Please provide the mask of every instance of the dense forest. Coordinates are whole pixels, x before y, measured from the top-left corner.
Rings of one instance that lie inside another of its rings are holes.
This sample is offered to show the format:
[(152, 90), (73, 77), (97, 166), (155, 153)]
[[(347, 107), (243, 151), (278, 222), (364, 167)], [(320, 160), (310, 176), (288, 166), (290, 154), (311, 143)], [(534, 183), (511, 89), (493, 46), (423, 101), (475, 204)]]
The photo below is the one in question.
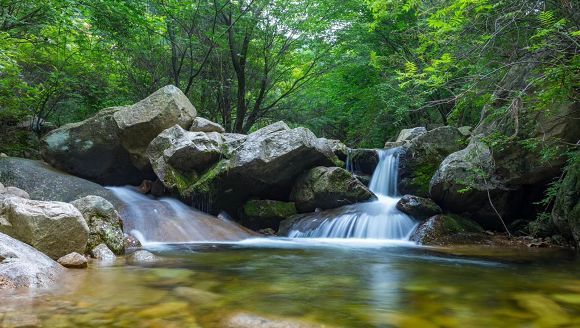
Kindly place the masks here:
[[(525, 138), (526, 130), (518, 117), (533, 111), (549, 111), (557, 103), (578, 100), (578, 51), (580, 33), (578, 4), (569, 0), (326, 0), (313, 2), (292, 0), (2, 0), (0, 7), (0, 120), (4, 126), (30, 119), (31, 129), (40, 130), (43, 121), (59, 125), (81, 120), (106, 107), (135, 102), (168, 83), (179, 87), (193, 101), (199, 112), (213, 121), (220, 122), (228, 131), (246, 132), (282, 119), (290, 123), (306, 125), (317, 134), (346, 141), (351, 146), (377, 147), (396, 134), (400, 128), (420, 125), (476, 125), (484, 118), (501, 116), (510, 122), (513, 136)], [(517, 79), (524, 73), (534, 77), (523, 82), (506, 82), (506, 78)], [(507, 73), (519, 68), (520, 76)]]

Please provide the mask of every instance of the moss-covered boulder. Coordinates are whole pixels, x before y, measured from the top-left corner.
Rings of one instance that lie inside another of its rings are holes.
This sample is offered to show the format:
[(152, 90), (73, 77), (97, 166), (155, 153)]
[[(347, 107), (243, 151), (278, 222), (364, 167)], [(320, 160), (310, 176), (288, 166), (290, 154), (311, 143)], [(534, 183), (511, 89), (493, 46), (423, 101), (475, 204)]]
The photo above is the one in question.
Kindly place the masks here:
[(457, 216), (443, 215), (437, 215), (428, 219), (420, 224), (409, 239), (423, 245), (467, 244), (469, 244), (476, 241), (481, 238), (483, 232), (483, 228), (473, 221), (469, 219)]
[(269, 228), (273, 229), (274, 231), (278, 230), (280, 222), (296, 214), (297, 212), (294, 202), (287, 202), (272, 200), (250, 200), (244, 204), (243, 209), (244, 214), (242, 223), (246, 226), (252, 229), (257, 230)]
[(467, 140), (456, 127), (444, 126), (420, 134), (412, 139), (405, 142), (401, 149), (399, 157), (399, 168), (398, 175), (399, 183), (398, 187), (400, 192), (404, 194), (411, 194), (423, 197), (429, 197), (429, 183), (440, 164), (448, 155), (465, 147)]
[(223, 147), (223, 140), (220, 135), (214, 132), (207, 133), (201, 132), (190, 132), (177, 125), (175, 125), (165, 130), (152, 140), (147, 150), (147, 155), (154, 171), (161, 182), (169, 189), (176, 189), (183, 191), (184, 187), (188, 186), (187, 182), (197, 177), (199, 173), (206, 171), (212, 165), (217, 162), (222, 155)]
[(315, 167), (299, 177), (294, 185), (290, 196), (290, 200), (295, 202), (297, 209), (301, 212), (311, 212), (319, 208), (324, 209), (328, 209), (350, 204), (372, 200), (376, 199), (376, 196), (363, 184), (350, 173), (342, 168), (334, 167)]
[(419, 220), (424, 220), (435, 215), (443, 213), (441, 209), (432, 199), (426, 198), (410, 195), (404, 195), (396, 204), (397, 209)]
[(86, 253), (100, 244), (106, 244), (108, 248), (112, 250), (115, 254), (120, 255), (124, 253), (124, 238), (122, 221), (120, 216), (111, 203), (101, 197), (91, 195), (76, 200), (71, 203), (74, 206), (81, 212), (89, 228), (89, 236), (87, 244)]
[(554, 205), (552, 213), (552, 222), (556, 225), (563, 235), (574, 241), (576, 247), (580, 249), (580, 154), (577, 153), (571, 163), (566, 169), (564, 178), (560, 186)]

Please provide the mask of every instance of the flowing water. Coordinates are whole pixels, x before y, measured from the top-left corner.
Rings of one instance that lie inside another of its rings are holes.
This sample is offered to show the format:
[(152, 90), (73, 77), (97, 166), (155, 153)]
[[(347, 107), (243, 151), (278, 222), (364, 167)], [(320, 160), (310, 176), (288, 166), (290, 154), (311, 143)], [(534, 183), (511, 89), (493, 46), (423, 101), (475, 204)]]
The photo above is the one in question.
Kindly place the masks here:
[[(93, 263), (89, 269), (72, 271), (62, 289), (49, 291), (0, 292), (0, 321), (4, 313), (6, 320), (35, 320), (36, 326), (49, 327), (256, 327), (388, 327), (580, 327), (580, 283), (578, 258), (569, 253), (542, 249), (505, 250), (497, 249), (480, 250), (464, 249), (443, 251), (408, 245), (404, 242), (390, 242), (350, 240), (274, 239), (252, 239), (237, 243), (156, 245), (152, 250), (165, 260), (146, 267), (124, 265), (123, 259), (115, 266), (100, 266)], [(240, 323), (240, 313), (274, 320), (277, 324)]]
[(123, 218), (124, 230), (139, 239), (142, 244), (157, 242), (167, 243), (186, 242), (231, 241), (236, 241), (252, 237), (256, 234), (232, 221), (215, 217), (196, 210), (175, 199), (167, 198), (155, 199), (137, 192), (134, 187), (108, 187), (123, 202), (124, 207), (120, 214)]
[[(378, 150), (379, 162), (370, 182), (369, 189), (377, 195), (378, 200), (370, 202), (344, 206), (340, 208), (309, 214), (292, 225), (287, 236), (293, 238), (350, 238), (407, 240), (416, 226), (416, 222), (410, 217), (397, 209), (396, 204), (399, 200), (397, 188), (398, 150), (396, 149)], [(348, 162), (351, 168), (353, 163), (349, 158)]]

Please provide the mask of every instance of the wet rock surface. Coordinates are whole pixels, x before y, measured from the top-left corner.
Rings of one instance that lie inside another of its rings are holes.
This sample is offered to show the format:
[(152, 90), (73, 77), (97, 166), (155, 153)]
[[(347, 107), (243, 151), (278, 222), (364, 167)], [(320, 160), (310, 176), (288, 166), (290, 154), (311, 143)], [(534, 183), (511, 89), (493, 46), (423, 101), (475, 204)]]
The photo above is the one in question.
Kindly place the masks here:
[(483, 233), (484, 231), (478, 224), (471, 220), (457, 216), (443, 215), (436, 215), (426, 220), (419, 225), (409, 239), (423, 245), (434, 245), (457, 244), (468, 244), (475, 243), (488, 237)]
[(58, 259), (57, 262), (66, 268), (77, 269), (87, 268), (88, 264), (86, 257), (78, 253), (74, 252), (66, 255)]
[(435, 215), (443, 213), (441, 209), (432, 199), (426, 198), (410, 195), (404, 195), (397, 203), (397, 209), (419, 220), (423, 220)]

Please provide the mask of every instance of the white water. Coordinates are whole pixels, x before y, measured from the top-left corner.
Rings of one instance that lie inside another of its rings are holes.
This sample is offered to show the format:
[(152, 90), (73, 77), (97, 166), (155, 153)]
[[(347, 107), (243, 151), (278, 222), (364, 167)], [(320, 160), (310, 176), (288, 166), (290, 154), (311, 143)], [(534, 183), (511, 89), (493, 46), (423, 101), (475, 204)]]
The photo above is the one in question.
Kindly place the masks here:
[(379, 155), (379, 162), (370, 182), (369, 189), (377, 195), (378, 200), (370, 202), (344, 206), (336, 209), (319, 212), (307, 216), (294, 224), (291, 228), (288, 236), (292, 238), (348, 238), (371, 239), (408, 240), (416, 225), (414, 219), (396, 209), (396, 204), (399, 199), (397, 189), (398, 149), (390, 149), (388, 150), (377, 150)]
[(163, 198), (157, 199), (141, 194), (131, 187), (108, 187), (123, 203), (124, 207), (120, 214), (123, 220), (125, 230), (138, 239), (142, 244), (161, 243), (206, 242), (237, 241), (256, 236), (252, 232), (233, 222), (215, 217), (196, 210), (175, 199), (169, 198)]

